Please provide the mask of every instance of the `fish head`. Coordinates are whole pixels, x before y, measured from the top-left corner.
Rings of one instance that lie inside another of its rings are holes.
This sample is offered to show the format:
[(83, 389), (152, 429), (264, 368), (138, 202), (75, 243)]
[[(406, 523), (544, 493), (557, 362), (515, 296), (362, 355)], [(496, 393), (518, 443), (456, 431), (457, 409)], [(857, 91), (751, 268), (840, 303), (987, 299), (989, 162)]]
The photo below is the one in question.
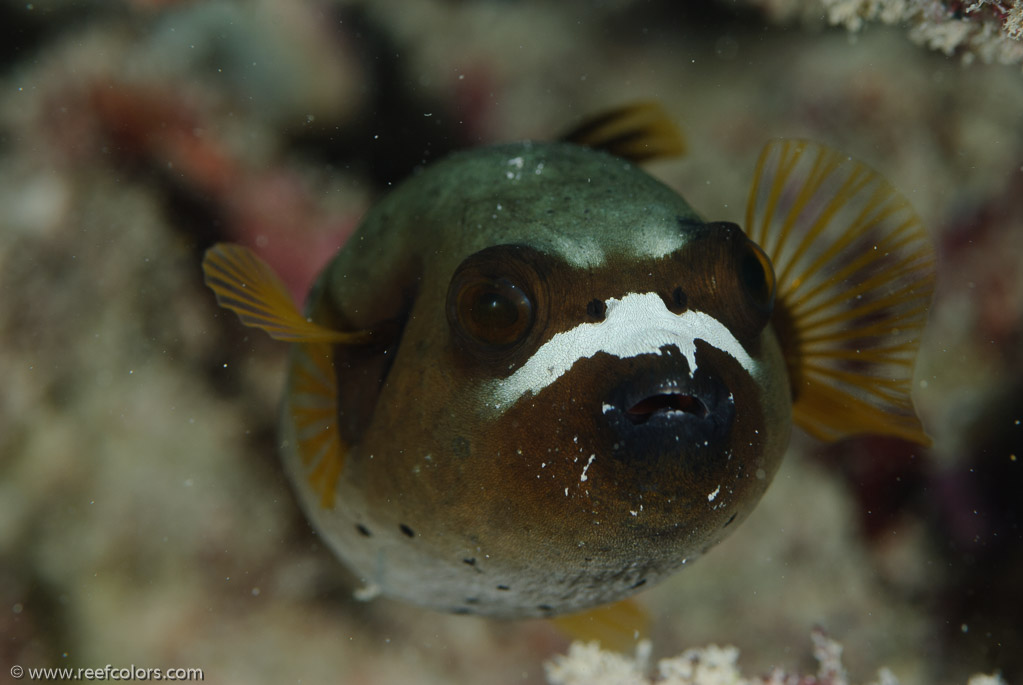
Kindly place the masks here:
[(552, 151), (534, 148), (514, 155), (530, 170), (547, 161), (545, 173), (573, 159), (555, 180), (534, 189), (515, 184), (462, 200), (458, 210), (466, 245), (443, 244), (430, 257), (358, 450), (376, 455), (364, 482), (369, 499), (395, 508), (438, 557), (487, 559), (488, 571), (521, 593), (473, 591), (473, 611), (506, 615), (542, 615), (577, 610), (619, 598), (670, 573), (720, 540), (755, 506), (777, 468), (789, 435), (791, 402), (784, 361), (770, 325), (774, 279), (769, 261), (735, 224), (702, 222), (678, 195), (619, 159), (588, 150)]
[(501, 506), (515, 520), (530, 522), (522, 528), (575, 552), (580, 566), (595, 565), (593, 549), (603, 549), (613, 569), (642, 558), (646, 576), (670, 572), (720, 540), (759, 500), (779, 464), (788, 437), (790, 401), (782, 356), (770, 328), (770, 265), (734, 224), (686, 224), (673, 227), (689, 234), (683, 247), (661, 258), (641, 261), (611, 260), (600, 268), (572, 267), (556, 256), (520, 245), (489, 247), (465, 260), (453, 276), (446, 301), (450, 343), (446, 360), (452, 387), (470, 403), (453, 398), (448, 405), (462, 407), (447, 430), (484, 469), (490, 484), (505, 490), (514, 506)]

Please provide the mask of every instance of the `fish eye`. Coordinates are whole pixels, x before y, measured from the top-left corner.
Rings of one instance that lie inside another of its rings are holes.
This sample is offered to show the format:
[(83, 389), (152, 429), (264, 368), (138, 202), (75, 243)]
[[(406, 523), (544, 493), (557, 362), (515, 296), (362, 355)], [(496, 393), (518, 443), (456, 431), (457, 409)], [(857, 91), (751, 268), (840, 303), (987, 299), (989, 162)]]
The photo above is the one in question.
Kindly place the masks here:
[(523, 339), (530, 330), (534, 319), (533, 303), (524, 290), (507, 278), (475, 277), (459, 285), (454, 302), (454, 319), (464, 332), (475, 341), (492, 347), (503, 348), (513, 345)]
[(487, 247), (467, 257), (455, 270), (448, 285), (445, 308), (453, 343), (477, 362), (502, 368), (524, 361), (521, 357), (528, 349), (527, 343), (545, 328), (549, 297), (548, 275), (550, 266), (543, 254), (526, 245), (506, 244)]
[(738, 265), (738, 278), (744, 290), (755, 306), (765, 314), (769, 314), (773, 308), (776, 287), (773, 267), (769, 258), (760, 247), (751, 241), (746, 240), (745, 245), (739, 256)]

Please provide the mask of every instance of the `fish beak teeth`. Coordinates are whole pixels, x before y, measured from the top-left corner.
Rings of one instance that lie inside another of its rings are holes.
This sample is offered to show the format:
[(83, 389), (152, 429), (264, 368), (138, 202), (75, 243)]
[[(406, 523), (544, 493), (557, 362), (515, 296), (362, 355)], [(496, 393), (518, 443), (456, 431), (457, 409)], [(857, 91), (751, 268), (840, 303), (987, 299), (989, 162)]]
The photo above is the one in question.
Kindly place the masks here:
[(627, 419), (635, 425), (646, 423), (652, 417), (659, 414), (668, 416), (689, 414), (697, 418), (703, 418), (707, 416), (709, 411), (706, 405), (697, 397), (692, 395), (674, 392), (662, 392), (644, 398), (627, 409), (625, 413)]
[(692, 378), (687, 374), (665, 373), (663, 368), (652, 367), (632, 375), (610, 392), (600, 406), (602, 421), (612, 430), (620, 458), (676, 461), (681, 454), (719, 450), (729, 441), (736, 409), (732, 394), (721, 379), (706, 369), (700, 368)]

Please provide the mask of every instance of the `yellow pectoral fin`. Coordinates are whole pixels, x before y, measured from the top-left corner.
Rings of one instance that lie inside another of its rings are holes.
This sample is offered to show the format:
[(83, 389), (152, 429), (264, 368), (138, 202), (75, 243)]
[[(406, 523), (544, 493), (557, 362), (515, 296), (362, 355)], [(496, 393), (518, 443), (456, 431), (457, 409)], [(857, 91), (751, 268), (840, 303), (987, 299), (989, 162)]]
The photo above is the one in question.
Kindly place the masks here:
[(627, 652), (634, 649), (638, 641), (649, 636), (651, 619), (647, 610), (632, 597), (618, 602), (579, 613), (556, 617), (551, 620), (560, 630), (575, 640), (586, 641), (599, 641), (604, 648), (620, 652)]
[(275, 339), (293, 342), (329, 342), (355, 344), (368, 342), (369, 332), (342, 332), (316, 324), (302, 315), (293, 302), (286, 288), (270, 267), (250, 250), (242, 246), (228, 243), (218, 243), (206, 251), (202, 264), (205, 284), (213, 291), (220, 306), (235, 312), (244, 325), (261, 329)]
[(783, 348), (792, 381), (794, 421), (812, 435), (829, 441), (864, 433), (891, 435), (925, 444), (929, 442), (916, 416), (910, 395), (913, 367), (934, 286), (935, 256), (927, 232), (908, 201), (884, 178), (865, 165), (827, 147), (804, 141), (778, 140), (768, 144), (761, 155), (747, 207), (746, 224), (749, 238), (758, 243), (772, 260), (777, 281), (776, 307), (772, 321)]
[(636, 163), (659, 158), (679, 157), (685, 154), (686, 145), (683, 134), (658, 102), (636, 102), (591, 117), (561, 137), (562, 141), (602, 150)]
[(334, 508), (336, 488), (344, 468), (348, 447), (342, 439), (339, 431), (337, 397), (338, 382), (334, 365), (334, 347), (328, 343), (306, 343), (294, 350), (292, 370), (288, 391), (288, 409), (294, 427), (297, 453), (304, 468), (309, 486), (318, 496), (320, 506), (326, 509)]

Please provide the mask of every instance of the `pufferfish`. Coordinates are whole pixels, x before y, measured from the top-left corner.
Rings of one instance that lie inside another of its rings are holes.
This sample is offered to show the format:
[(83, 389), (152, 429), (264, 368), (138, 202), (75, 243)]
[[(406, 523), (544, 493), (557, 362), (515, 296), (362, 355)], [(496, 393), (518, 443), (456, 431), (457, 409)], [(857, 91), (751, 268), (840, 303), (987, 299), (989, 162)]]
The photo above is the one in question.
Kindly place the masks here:
[(819, 144), (792, 139), (769, 142), (756, 165), (744, 225), (702, 219), (683, 198), (636, 166), (641, 160), (680, 153), (682, 136), (657, 105), (637, 103), (595, 118), (557, 142), (519, 142), (459, 152), (422, 170), (383, 198), (321, 274), (301, 315), (271, 269), (244, 247), (218, 243), (204, 257), (205, 278), (221, 305), (236, 312), (243, 322), (293, 344), (281, 417), (283, 463), (307, 516), (335, 553), (374, 592), (442, 611), (510, 618), (561, 616), (617, 602), (664, 579), (723, 539), (749, 515), (779, 468), (794, 423), (824, 441), (870, 432), (927, 443), (910, 398), (913, 364), (934, 284), (934, 255), (926, 231), (908, 201), (868, 166)]

